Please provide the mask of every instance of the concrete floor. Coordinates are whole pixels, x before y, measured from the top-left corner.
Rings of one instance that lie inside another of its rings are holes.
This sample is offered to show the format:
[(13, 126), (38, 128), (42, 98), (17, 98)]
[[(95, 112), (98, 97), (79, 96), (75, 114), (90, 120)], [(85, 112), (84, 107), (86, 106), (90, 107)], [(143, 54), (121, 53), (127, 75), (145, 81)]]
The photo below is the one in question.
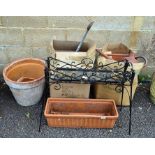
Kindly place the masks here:
[(51, 128), (47, 126), (45, 118), (44, 120), (43, 118), (41, 132), (38, 132), (39, 121), (39, 117), (41, 105), (41, 103), (30, 107), (23, 107), (17, 104), (12, 95), (8, 87), (0, 89), (0, 137), (21, 137), (19, 138), (26, 137), (51, 137), (58, 138), (69, 137), (73, 138), (78, 137), (89, 138), (120, 137), (122, 138), (127, 137), (127, 138), (132, 137), (155, 137), (155, 105), (150, 103), (148, 90), (142, 88), (138, 88), (135, 96), (133, 101), (132, 120), (132, 132), (130, 137), (128, 134), (128, 124), (129, 108), (123, 108), (123, 109), (115, 126), (113, 129), (79, 129), (57, 128)]

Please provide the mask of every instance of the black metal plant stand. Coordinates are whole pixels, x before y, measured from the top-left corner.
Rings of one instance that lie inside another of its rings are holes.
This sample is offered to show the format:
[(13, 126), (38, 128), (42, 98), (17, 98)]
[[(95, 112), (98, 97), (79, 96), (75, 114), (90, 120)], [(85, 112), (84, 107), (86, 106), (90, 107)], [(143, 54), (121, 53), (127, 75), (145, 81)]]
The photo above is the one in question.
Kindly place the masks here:
[[(49, 90), (49, 85), (52, 84), (56, 84), (55, 87), (57, 90), (61, 88), (61, 83), (73, 83), (94, 84), (98, 83), (107, 84), (115, 84), (116, 86), (115, 91), (122, 93), (121, 102), (121, 110), (122, 108), (122, 103), (123, 99), (124, 89), (126, 89), (127, 84), (125, 83), (129, 83), (128, 86), (130, 86), (129, 99), (130, 103), (130, 107), (129, 128), (129, 136), (131, 133), (131, 128), (132, 118), (131, 120), (132, 114), (132, 86), (135, 74), (132, 64), (126, 60), (117, 62), (113, 62), (108, 64), (104, 64), (101, 62), (97, 62), (97, 57), (94, 62), (91, 58), (86, 58), (82, 59), (80, 63), (72, 62), (70, 63), (62, 61), (52, 57), (48, 57), (46, 61), (47, 62), (47, 66), (45, 70), (45, 74), (46, 84), (45, 91)], [(39, 131), (40, 131), (42, 119), (42, 115), (44, 108), (46, 99), (47, 99), (49, 93), (45, 92), (44, 95), (44, 105), (42, 105), (41, 115), (40, 116), (40, 120)]]

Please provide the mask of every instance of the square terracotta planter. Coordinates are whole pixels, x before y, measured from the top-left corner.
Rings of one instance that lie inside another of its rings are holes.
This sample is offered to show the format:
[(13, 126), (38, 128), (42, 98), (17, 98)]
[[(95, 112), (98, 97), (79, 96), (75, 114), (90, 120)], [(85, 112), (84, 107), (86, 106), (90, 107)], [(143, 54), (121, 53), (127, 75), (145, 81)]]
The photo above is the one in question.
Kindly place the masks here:
[[(84, 42), (79, 52), (75, 52), (76, 49), (79, 43), (80, 42), (72, 41), (67, 41), (57, 40), (53, 40), (50, 45), (51, 53), (53, 53), (54, 57), (62, 62), (58, 62), (59, 65), (58, 65), (61, 69), (61, 66), (65, 66), (63, 62), (69, 63), (70, 64), (78, 65), (79, 68), (82, 68), (82, 65), (79, 65), (84, 58), (87, 58), (92, 60), (92, 63), (89, 64), (89, 67), (93, 67), (93, 63), (95, 60), (95, 55), (96, 43), (90, 40), (86, 42)], [(86, 84), (64, 83), (60, 83), (61, 87), (59, 90), (55, 89), (55, 84), (51, 84), (50, 87), (50, 97), (57, 98), (89, 98), (90, 88), (90, 84)], [(63, 73), (69, 76), (70, 76), (70, 72), (69, 74), (68, 71), (63, 71)], [(66, 66), (62, 68), (71, 68), (68, 66)], [(80, 74), (82, 73), (77, 73), (77, 77)]]
[[(111, 64), (110, 67), (112, 68), (116, 68), (116, 67), (120, 68), (121, 67), (117, 64), (112, 64), (115, 62), (120, 61), (127, 60), (131, 63), (132, 63), (134, 71), (135, 71), (135, 77), (133, 81), (132, 90), (132, 98), (133, 98), (136, 91), (136, 89), (138, 85), (138, 75), (144, 66), (146, 64), (143, 62), (138, 62), (140, 61), (136, 60), (136, 56), (134, 52), (125, 45), (121, 43), (117, 43), (119, 44), (105, 44), (102, 49), (103, 50), (97, 50), (100, 54), (97, 61), (98, 61), (98, 64), (101, 63), (104, 65)], [(95, 84), (94, 86), (95, 98), (102, 99), (100, 98), (109, 99), (114, 99), (117, 105), (121, 105), (121, 101), (122, 93), (120, 92), (118, 92), (114, 89), (118, 86), (114, 84), (106, 84), (108, 85), (102, 84)], [(130, 93), (130, 86), (129, 82), (126, 82), (125, 84), (126, 86), (124, 90), (122, 105), (124, 106), (128, 106), (130, 105), (129, 94), (127, 93)], [(132, 67), (128, 67), (128, 71), (130, 71)]]
[[(109, 85), (111, 84), (95, 84), (93, 88), (94, 88), (94, 97), (97, 99), (114, 99), (116, 104), (117, 105), (121, 105), (122, 92), (118, 92), (115, 90), (117, 86), (118, 85), (113, 84)], [(129, 94), (127, 93), (130, 93), (130, 87), (129, 82), (126, 82), (125, 85), (123, 96), (122, 105), (125, 106), (130, 106)], [(135, 93), (138, 85), (138, 80), (137, 75), (134, 79), (132, 87), (132, 100), (133, 98)]]
[(56, 84), (51, 84), (50, 87), (50, 96), (54, 98), (89, 98), (90, 88), (90, 84), (86, 84), (70, 83), (60, 83), (61, 87), (61, 88), (57, 90), (54, 88), (58, 85)]
[(117, 119), (118, 119), (118, 114), (116, 106), (114, 100), (106, 99), (89, 99), (61, 98), (48, 98), (46, 105), (44, 114), (47, 120), (48, 124), (48, 126), (53, 127), (58, 127), (79, 128), (113, 128)]

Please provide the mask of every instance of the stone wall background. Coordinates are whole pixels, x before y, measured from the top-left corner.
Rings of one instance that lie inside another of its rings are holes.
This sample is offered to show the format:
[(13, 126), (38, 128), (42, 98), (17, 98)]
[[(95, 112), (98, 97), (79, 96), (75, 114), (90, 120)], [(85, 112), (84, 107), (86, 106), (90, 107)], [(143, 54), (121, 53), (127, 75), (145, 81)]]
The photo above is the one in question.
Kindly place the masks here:
[(88, 39), (92, 39), (96, 42), (98, 47), (102, 47), (106, 43), (112, 43), (121, 42), (125, 44), (132, 49), (136, 51), (138, 55), (146, 56), (148, 60), (148, 66), (144, 69), (143, 73), (147, 74), (151, 74), (155, 69), (155, 17), (151, 16), (147, 17), (138, 17), (130, 16), (122, 17), (114, 16), (110, 17), (98, 16), (97, 17), (91, 16), (75, 16), (77, 17), (69, 16), (64, 17), (62, 16), (52, 16), (48, 17), (40, 16), (26, 16), (22, 17), (22, 16), (17, 17), (13, 16), (0, 16), (0, 72), (1, 74), (5, 65), (18, 58), (31, 57), (45, 58), (51, 54), (48, 47), (52, 39), (71, 40), (80, 40), (87, 26), (91, 21), (96, 21), (92, 28), (87, 37)]

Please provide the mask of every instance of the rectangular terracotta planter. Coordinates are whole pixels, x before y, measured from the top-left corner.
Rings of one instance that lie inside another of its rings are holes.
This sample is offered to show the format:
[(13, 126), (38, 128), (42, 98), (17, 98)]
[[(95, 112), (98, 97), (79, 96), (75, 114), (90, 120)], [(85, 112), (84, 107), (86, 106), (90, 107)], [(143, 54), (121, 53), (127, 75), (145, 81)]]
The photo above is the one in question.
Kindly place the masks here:
[(116, 106), (114, 100), (106, 99), (85, 99), (65, 98), (48, 98), (46, 105), (44, 114), (47, 120), (48, 124), (48, 126), (53, 127), (59, 127), (78, 128), (113, 128), (118, 117), (118, 114)]

